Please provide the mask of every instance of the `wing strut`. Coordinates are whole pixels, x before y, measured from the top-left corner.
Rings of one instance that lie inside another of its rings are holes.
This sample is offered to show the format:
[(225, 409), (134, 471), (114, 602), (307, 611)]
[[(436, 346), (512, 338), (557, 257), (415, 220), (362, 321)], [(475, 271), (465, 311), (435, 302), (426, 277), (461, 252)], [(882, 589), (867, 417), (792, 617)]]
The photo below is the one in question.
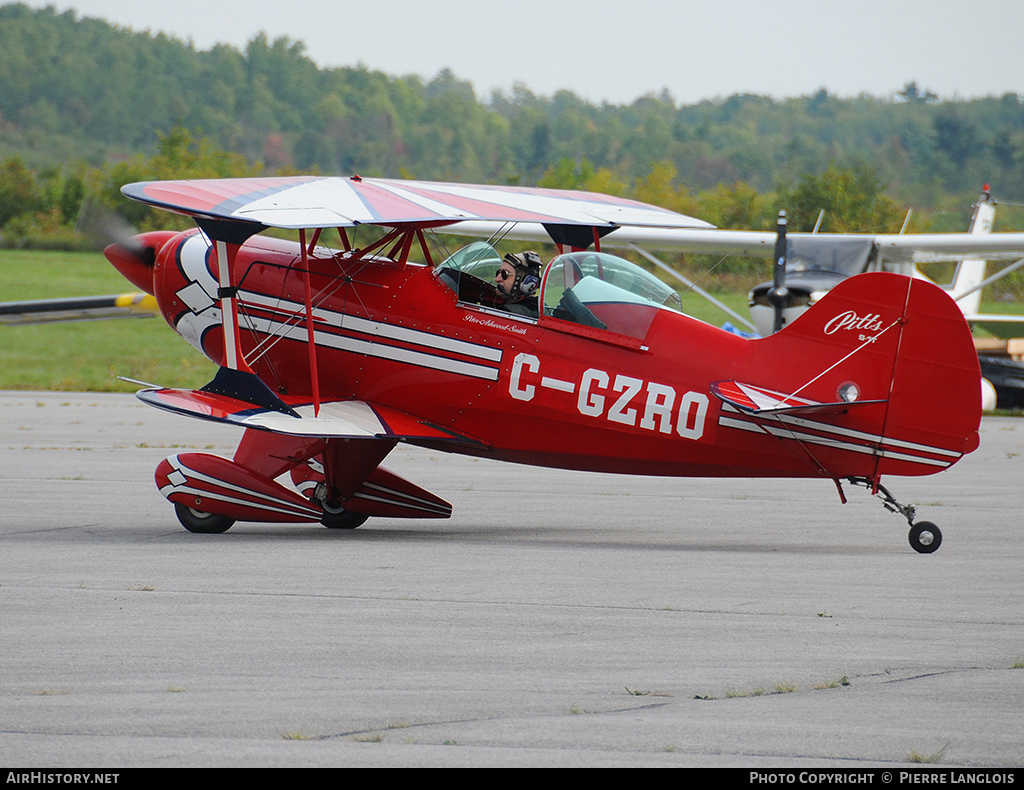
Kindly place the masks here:
[(307, 331), (307, 343), (308, 349), (312, 392), (314, 407), (314, 416), (319, 416), (321, 402), (319, 385), (314, 323), (311, 290), (311, 279), (309, 267), (308, 252), (306, 242), (306, 233), (304, 229), (300, 229), (301, 262), (302, 266), (304, 283), (304, 296)]
[(251, 369), (245, 361), (241, 350), (237, 303), (237, 287), (232, 280), (234, 261), (240, 247), (247, 239), (265, 229), (264, 225), (257, 223), (226, 221), (195, 216), (195, 222), (214, 244), (213, 248), (217, 263), (218, 283), (218, 297), (221, 301), (222, 324), (224, 335), (224, 367), (251, 373)]
[[(224, 351), (223, 368), (255, 375), (243, 357), (239, 327), (237, 297), (238, 287), (232, 280), (235, 258), (242, 244), (250, 237), (265, 229), (262, 224), (233, 222), (197, 217), (195, 222), (213, 242), (218, 274), (218, 296), (221, 301), (222, 324), (224, 336)], [(319, 229), (308, 247), (305, 228), (300, 230), (301, 266), (304, 284), (304, 296), (312, 392), (314, 403), (314, 416), (318, 416), (321, 404), (316, 352), (309, 257), (310, 251), (319, 239)]]
[(224, 335), (224, 364), (228, 369), (252, 372), (244, 359), (241, 350), (236, 294), (238, 289), (232, 284), (230, 275), (234, 258), (240, 246), (217, 239), (215, 243), (215, 250), (218, 266), (218, 295), (221, 299), (222, 324)]

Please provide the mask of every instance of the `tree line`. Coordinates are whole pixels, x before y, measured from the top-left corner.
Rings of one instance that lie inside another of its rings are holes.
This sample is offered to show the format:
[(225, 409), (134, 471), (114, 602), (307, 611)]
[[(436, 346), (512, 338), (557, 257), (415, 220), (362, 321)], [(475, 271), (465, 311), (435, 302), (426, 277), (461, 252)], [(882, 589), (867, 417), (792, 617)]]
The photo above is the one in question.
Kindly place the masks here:
[[(242, 51), (223, 44), (204, 51), (168, 35), (135, 32), (51, 8), (35, 10), (18, 3), (0, 6), (0, 231), (6, 244), (32, 244), (65, 236), (86, 194), (112, 204), (142, 227), (150, 220), (143, 207), (127, 206), (116, 187), (131, 180), (308, 172), (583, 188), (635, 197), (730, 227), (771, 228), (778, 209), (787, 208), (792, 228), (808, 230), (825, 208), (824, 230), (899, 231), (908, 207), (913, 207), (916, 230), (963, 230), (982, 183), (992, 183), (995, 196), (1024, 197), (1024, 101), (1015, 94), (968, 101), (945, 101), (911, 81), (892, 97), (839, 98), (823, 89), (812, 95), (785, 99), (743, 94), (682, 107), (668, 93), (646, 95), (627, 105), (592, 104), (565, 90), (544, 98), (522, 85), (480, 100), (469, 83), (444, 70), (432, 78), (390, 76), (361, 66), (321, 69), (307, 56), (302, 42), (259, 34)], [(1001, 230), (1014, 218), (1000, 213)]]

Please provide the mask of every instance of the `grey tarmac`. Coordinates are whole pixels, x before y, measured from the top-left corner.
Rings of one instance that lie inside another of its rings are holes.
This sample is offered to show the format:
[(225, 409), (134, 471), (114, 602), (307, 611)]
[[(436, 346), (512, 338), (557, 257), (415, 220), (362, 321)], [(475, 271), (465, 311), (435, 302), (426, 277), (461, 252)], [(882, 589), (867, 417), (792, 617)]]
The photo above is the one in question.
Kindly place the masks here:
[(943, 474), (883, 481), (944, 531), (944, 544), (934, 555), (917, 555), (906, 542), (907, 524), (863, 489), (848, 489), (843, 506), (831, 481), (670, 479), (588, 474), (508, 465), (399, 446), (385, 464), (454, 504), (450, 521), (372, 520), (354, 532), (306, 525), (238, 524), (222, 535), (194, 535), (182, 529), (152, 481), (156, 463), (176, 451), (203, 450), (230, 455), (241, 434), (234, 428), (164, 414), (121, 394), (0, 392), (0, 763), (11, 767), (64, 768), (319, 766), (723, 766), (761, 768), (897, 768), (932, 758), (931, 767), (1024, 767), (1024, 515), (1024, 420), (986, 416), (980, 449)]

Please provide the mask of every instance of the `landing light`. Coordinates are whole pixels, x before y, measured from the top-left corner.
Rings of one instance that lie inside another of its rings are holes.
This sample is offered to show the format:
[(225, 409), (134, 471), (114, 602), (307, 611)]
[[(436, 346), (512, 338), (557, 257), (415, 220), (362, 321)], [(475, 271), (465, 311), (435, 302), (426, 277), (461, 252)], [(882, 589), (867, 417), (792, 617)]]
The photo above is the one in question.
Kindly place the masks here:
[(858, 399), (860, 392), (858, 385), (852, 382), (846, 382), (837, 389), (837, 395), (840, 401), (848, 403), (853, 403)]

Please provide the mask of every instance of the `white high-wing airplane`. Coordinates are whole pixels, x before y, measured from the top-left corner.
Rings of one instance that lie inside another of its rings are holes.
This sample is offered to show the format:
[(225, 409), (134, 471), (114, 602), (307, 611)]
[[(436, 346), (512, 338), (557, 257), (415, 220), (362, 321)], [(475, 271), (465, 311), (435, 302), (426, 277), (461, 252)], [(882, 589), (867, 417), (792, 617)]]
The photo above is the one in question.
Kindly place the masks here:
[[(984, 314), (979, 312), (982, 292), (985, 287), (1024, 265), (1024, 257), (1004, 267), (986, 278), (986, 259), (968, 259), (960, 262), (950, 285), (945, 287), (964, 313), (965, 317), (972, 326), (978, 326), (998, 337), (1024, 337), (1024, 315)], [(996, 202), (992, 198), (987, 185), (975, 205), (969, 230), (970, 234), (990, 234), (994, 219)], [(918, 271), (915, 276), (925, 276)]]
[[(834, 234), (794, 234), (789, 237), (783, 286), (787, 292), (782, 323), (786, 324), (819, 299), (840, 280), (859, 273), (884, 269), (931, 281), (918, 264), (946, 258), (933, 252), (929, 260), (923, 256), (913, 262), (886, 259), (880, 254), (872, 237), (853, 235), (838, 236)], [(941, 285), (957, 303), (971, 326), (980, 326), (993, 335), (1008, 337), (1024, 335), (1024, 315), (984, 314), (979, 312), (983, 288), (1024, 265), (1024, 252), (1009, 255), (1018, 259), (985, 279), (987, 260), (980, 256), (959, 260), (954, 276), (948, 285)], [(779, 308), (773, 304), (771, 291), (778, 284), (770, 282), (755, 287), (750, 294), (751, 315), (761, 335), (774, 332), (773, 321)], [(987, 185), (975, 205), (967, 236), (983, 237), (991, 233), (996, 206)], [(908, 234), (912, 242), (919, 235)], [(1001, 238), (1020, 234), (1000, 234)], [(950, 237), (961, 234), (946, 234)]]
[[(752, 318), (760, 335), (767, 335), (793, 320), (806, 309), (821, 299), (833, 286), (846, 277), (884, 267), (911, 276), (933, 282), (921, 268), (927, 269), (927, 264), (902, 263), (887, 266), (876, 258), (874, 243), (862, 237), (814, 237), (796, 237), (787, 244), (784, 273), (777, 266), (775, 279), (753, 287), (748, 298)], [(972, 329), (979, 328), (996, 338), (976, 338), (982, 372), (982, 397), (985, 410), (1024, 406), (1024, 364), (1005, 355), (994, 353), (995, 346), (985, 345), (992, 342), (1007, 348), (1006, 339), (1024, 336), (1024, 315), (980, 313), (982, 292), (984, 288), (1024, 265), (1024, 257), (986, 277), (987, 260), (978, 256), (959, 261), (951, 282), (941, 285), (958, 305)], [(981, 237), (991, 233), (996, 205), (986, 184), (975, 206), (967, 234)]]

